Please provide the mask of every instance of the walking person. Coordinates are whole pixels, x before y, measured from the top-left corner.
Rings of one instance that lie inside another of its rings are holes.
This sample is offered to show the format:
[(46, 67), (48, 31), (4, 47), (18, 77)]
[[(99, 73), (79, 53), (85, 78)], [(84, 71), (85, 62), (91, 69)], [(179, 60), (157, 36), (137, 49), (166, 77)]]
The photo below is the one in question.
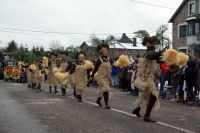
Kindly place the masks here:
[(138, 117), (141, 117), (140, 112), (141, 108), (145, 106), (147, 106), (145, 115), (144, 116), (144, 121), (149, 122), (156, 122), (156, 121), (151, 119), (151, 113), (154, 106), (157, 107), (159, 107), (159, 98), (158, 100), (159, 93), (157, 90), (155, 80), (154, 82), (156, 72), (158, 71), (157, 69), (157, 67), (158, 69), (156, 60), (160, 60), (159, 59), (162, 54), (164, 50), (159, 52), (156, 52), (155, 49), (155, 44), (160, 42), (158, 40), (155, 36), (153, 37), (148, 37), (143, 40), (142, 44), (145, 46), (147, 46), (147, 50), (143, 58), (140, 59), (138, 64), (136, 80), (135, 79), (134, 85), (140, 90), (140, 94), (138, 99), (137, 106), (132, 112), (134, 114)]
[(48, 71), (47, 78), (49, 89), (49, 93), (52, 93), (52, 87), (54, 87), (54, 93), (55, 93), (59, 92), (57, 90), (57, 81), (55, 76), (53, 72), (53, 69), (56, 68), (56, 54), (53, 52), (51, 52), (49, 58), (48, 67)]
[(100, 90), (98, 98), (96, 102), (99, 106), (102, 106), (101, 101), (102, 97), (104, 97), (105, 107), (105, 109), (110, 109), (109, 103), (109, 99), (110, 87), (112, 83), (111, 82), (111, 69), (113, 62), (113, 60), (109, 57), (108, 53), (109, 45), (104, 43), (103, 43), (99, 45), (98, 45), (97, 49), (100, 53), (100, 56), (96, 63), (96, 64), (91, 76), (92, 78), (94, 77), (97, 81), (101, 90)]
[(75, 94), (73, 95), (77, 95), (78, 102), (82, 102), (82, 95), (86, 88), (87, 84), (88, 76), (87, 78), (89, 71), (93, 68), (93, 64), (88, 61), (85, 61), (85, 54), (81, 51), (77, 53), (77, 60), (73, 65), (70, 71), (70, 74), (73, 74), (74, 78), (74, 85), (75, 91), (74, 89), (75, 93), (74, 91)]

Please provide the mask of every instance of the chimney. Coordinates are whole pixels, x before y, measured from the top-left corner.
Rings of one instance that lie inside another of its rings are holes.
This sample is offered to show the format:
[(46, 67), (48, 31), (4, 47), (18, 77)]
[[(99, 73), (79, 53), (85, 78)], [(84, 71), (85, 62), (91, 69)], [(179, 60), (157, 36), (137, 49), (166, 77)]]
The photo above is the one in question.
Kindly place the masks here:
[(137, 46), (137, 38), (134, 37), (133, 40), (133, 46)]

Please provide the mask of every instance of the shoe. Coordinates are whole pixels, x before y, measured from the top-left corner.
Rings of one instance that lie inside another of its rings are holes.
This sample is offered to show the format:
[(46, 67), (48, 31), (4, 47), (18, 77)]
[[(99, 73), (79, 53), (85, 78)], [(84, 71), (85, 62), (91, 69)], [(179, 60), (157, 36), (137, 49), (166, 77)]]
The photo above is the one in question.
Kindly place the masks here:
[(108, 103), (109, 99), (109, 93), (108, 92), (104, 92), (103, 94), (105, 103), (105, 109), (110, 109), (110, 107)]
[(97, 101), (96, 102), (101, 108), (103, 105), (102, 106), (101, 101), (102, 97), (98, 97)]
[(49, 93), (52, 93), (52, 90), (50, 85), (49, 88)]
[(62, 96), (66, 96), (66, 89), (61, 88), (62, 94)]
[(111, 107), (109, 105), (105, 105), (105, 109), (110, 109)]
[(144, 117), (140, 115), (140, 111), (141, 109), (142, 108), (139, 107), (135, 108), (132, 112), (132, 114), (136, 115), (138, 117)]
[(31, 88), (31, 86), (32, 85), (28, 84), (28, 88)]
[(75, 88), (74, 89), (73, 94), (75, 99), (76, 97), (77, 99), (77, 96)]
[(54, 86), (54, 92), (55, 94), (58, 93), (57, 88), (57, 86)]
[(81, 95), (77, 95), (78, 102), (82, 102), (82, 98)]
[(147, 122), (158, 122), (154, 120), (153, 120), (149, 117), (144, 117), (144, 121)]

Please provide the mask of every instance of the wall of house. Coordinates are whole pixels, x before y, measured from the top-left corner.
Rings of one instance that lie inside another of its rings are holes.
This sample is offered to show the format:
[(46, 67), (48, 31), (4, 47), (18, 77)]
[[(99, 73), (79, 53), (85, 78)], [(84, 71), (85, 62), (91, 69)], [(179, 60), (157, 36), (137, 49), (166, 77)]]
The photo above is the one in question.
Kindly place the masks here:
[[(188, 2), (193, 1), (195, 1), (196, 5), (195, 11), (196, 9), (196, 14), (199, 14), (200, 9), (199, 8), (200, 0), (188, 0), (188, 1), (181, 10), (179, 14), (178, 14), (174, 20), (173, 27), (173, 48), (177, 49), (181, 47), (187, 47), (187, 37), (181, 38), (179, 38), (178, 31), (179, 31), (178, 26), (179, 28), (179, 24), (186, 23), (185, 20), (189, 17), (188, 14)], [(190, 51), (190, 48), (189, 49)]]
[(188, 16), (188, 7), (186, 3), (183, 8), (182, 8), (180, 12), (176, 17), (174, 20), (173, 27), (173, 48), (178, 49), (180, 47), (186, 47), (187, 45), (187, 39), (186, 37), (182, 38), (179, 38), (179, 33), (178, 35), (179, 28), (178, 30), (179, 24), (185, 23), (185, 21)]

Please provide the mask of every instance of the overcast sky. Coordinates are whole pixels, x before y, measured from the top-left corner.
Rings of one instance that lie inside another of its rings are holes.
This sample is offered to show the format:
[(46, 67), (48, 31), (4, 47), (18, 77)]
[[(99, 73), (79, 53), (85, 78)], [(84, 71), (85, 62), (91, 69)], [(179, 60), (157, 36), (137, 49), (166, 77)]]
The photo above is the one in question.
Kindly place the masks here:
[[(49, 43), (54, 40), (60, 41), (63, 46), (66, 47), (70, 45), (80, 45), (84, 41), (88, 41), (90, 35), (71, 35), (49, 34), (37, 33), (14, 31), (9, 30), (1, 29), (3, 27), (30, 30), (51, 31), (55, 32), (78, 33), (84, 33), (95, 34), (104, 33), (108, 34), (117, 33), (132, 33), (137, 30), (144, 29), (154, 34), (156, 30), (161, 24), (166, 24), (175, 11), (175, 10), (168, 9), (162, 8), (136, 3), (130, 0), (0, 0), (0, 46), (4, 46), (7, 42), (14, 39), (19, 43), (27, 43), (30, 48), (33, 45), (43, 45), (46, 49), (49, 48)], [(137, 1), (149, 3), (172, 8), (176, 9), (180, 4), (183, 0), (137, 0)], [(169, 24), (169, 29), (168, 34), (171, 35), (171, 27)], [(117, 37), (122, 36), (118, 34), (117, 35), (113, 34)], [(106, 36), (97, 36), (103, 38)], [(129, 34), (129, 36), (133, 36), (133, 34)], [(8, 33), (13, 32), (15, 33)]]

